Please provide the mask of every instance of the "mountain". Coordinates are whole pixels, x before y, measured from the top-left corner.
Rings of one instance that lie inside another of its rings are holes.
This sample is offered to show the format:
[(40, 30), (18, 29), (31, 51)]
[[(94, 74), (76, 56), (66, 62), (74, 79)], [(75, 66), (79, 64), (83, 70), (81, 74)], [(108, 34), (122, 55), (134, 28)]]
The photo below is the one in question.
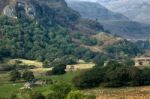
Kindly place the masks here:
[(127, 39), (134, 40), (145, 40), (150, 39), (150, 25), (140, 23), (132, 21), (104, 21), (102, 22), (101, 20), (101, 24), (103, 24), (104, 28), (109, 31), (113, 34), (115, 34), (123, 37)]
[(72, 1), (68, 0), (67, 2), (68, 6), (80, 13), (82, 17), (91, 19), (104, 20), (128, 20), (128, 18), (124, 16), (123, 15), (118, 13), (114, 13), (109, 10), (103, 6), (97, 3), (91, 2), (81, 1), (83, 2), (77, 1)]
[[(2, 14), (10, 18), (15, 18), (13, 19), (22, 18), (22, 19), (29, 18), (35, 20), (39, 22), (43, 22), (48, 25), (53, 24), (53, 20), (54, 21), (57, 23), (60, 23), (60, 21), (66, 21), (67, 24), (72, 24), (70, 23), (78, 19), (78, 14), (70, 9), (65, 8), (67, 7), (66, 3), (62, 0), (57, 0), (57, 2), (56, 4), (56, 0), (41, 0), (43, 1), (37, 0), (7, 0), (5, 5), (1, 7)], [(56, 10), (60, 10), (58, 9), (62, 9), (58, 12), (56, 12)], [(61, 12), (62, 14), (63, 12), (64, 16), (60, 15)], [(5, 2), (5, 1), (5, 0), (1, 0), (1, 2)], [(45, 17), (46, 21), (44, 21), (44, 19)], [(57, 20), (56, 22), (56, 18), (57, 18)], [(42, 16), (46, 16), (44, 17)], [(56, 16), (58, 17), (54, 17)]]
[(149, 0), (97, 0), (98, 3), (101, 4), (111, 10), (115, 12), (121, 13), (128, 17), (134, 21), (140, 22), (143, 23), (150, 24), (150, 16), (149, 18), (150, 14), (149, 10), (150, 8), (150, 4)]
[[(67, 2), (69, 6), (70, 7), (75, 10), (79, 12), (83, 18), (87, 18), (99, 21), (104, 27), (105, 30), (107, 30), (113, 34), (116, 34), (125, 38), (130, 39), (149, 39), (150, 37), (150, 25), (149, 25), (142, 23), (136, 22), (129, 19), (123, 15), (118, 13), (115, 13), (111, 11), (99, 4), (94, 2), (75, 1), (72, 1), (68, 0)], [(104, 0), (106, 3), (110, 1), (108, 1)]]
[[(68, 60), (82, 59), (86, 58), (87, 59), (95, 58), (94, 57), (96, 54), (89, 50), (89, 49), (82, 47), (78, 44), (73, 41), (73, 40), (77, 34), (83, 35), (84, 38), (90, 38), (91, 35), (96, 34), (101, 31), (104, 31), (103, 26), (99, 23), (95, 21), (81, 18), (79, 13), (69, 8), (64, 0), (0, 0), (1, 3), (0, 8), (1, 13), (0, 18), (0, 59), (4, 58), (5, 57), (18, 58), (33, 59), (37, 60), (42, 61), (47, 65), (45, 66), (53, 66), (52, 63), (60, 63), (60, 61), (66, 62), (68, 65)], [(85, 42), (89, 42), (88, 40)]]
[[(36, 21), (37, 23), (42, 24), (45, 26), (49, 26), (58, 24), (66, 27), (70, 27), (67, 29), (70, 29), (70, 32), (75, 32), (73, 31), (79, 32), (81, 31), (86, 34), (93, 34), (99, 31), (101, 31), (102, 28), (100, 24), (93, 21), (94, 22), (90, 22), (90, 20), (82, 20), (80, 17), (79, 13), (78, 13), (73, 10), (69, 8), (64, 0), (27, 0), (5, 0), (1, 0), (1, 2), (5, 2), (3, 6), (2, 4), (0, 8), (2, 14), (10, 18), (15, 18), (13, 19), (20, 18), (21, 18), (25, 20), (27, 18), (28, 20), (28, 18)], [(87, 26), (88, 24), (86, 23), (89, 23), (91, 27)], [(94, 25), (97, 25), (97, 27), (92, 26)], [(85, 29), (80, 29), (83, 28)]]

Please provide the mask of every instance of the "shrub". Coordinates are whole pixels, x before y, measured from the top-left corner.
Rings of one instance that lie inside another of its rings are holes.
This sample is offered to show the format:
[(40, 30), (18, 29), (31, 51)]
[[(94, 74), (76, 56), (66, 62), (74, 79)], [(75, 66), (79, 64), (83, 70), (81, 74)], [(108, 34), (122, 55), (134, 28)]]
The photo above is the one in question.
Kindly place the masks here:
[(50, 70), (46, 72), (46, 75), (51, 76), (52, 74), (52, 70)]
[(16, 65), (7, 65), (3, 64), (5, 65), (0, 65), (0, 71), (10, 71), (15, 69), (16, 67)]
[(22, 76), (24, 80), (28, 81), (32, 81), (34, 79), (34, 75), (32, 71), (26, 71), (22, 74), (24, 75)]
[(46, 98), (47, 99), (60, 99), (59, 96), (59, 94), (55, 92), (52, 92), (48, 94)]
[(146, 68), (142, 70), (140, 74), (141, 75), (139, 80), (138, 80), (140, 83), (140, 85), (150, 85), (150, 69), (148, 68)]
[(65, 99), (96, 99), (96, 97), (92, 95), (86, 95), (79, 91), (71, 91), (67, 96), (67, 98)]
[[(57, 96), (57, 98), (56, 99), (58, 98), (58, 99), (65, 99), (69, 92), (73, 89), (71, 87), (70, 85), (62, 82), (62, 83), (58, 83), (52, 86), (52, 89), (54, 93), (53, 93), (53, 96)], [(52, 99), (54, 99), (52, 98)], [(55, 94), (54, 94), (55, 93)], [(51, 98), (50, 99), (51, 99)]]
[(141, 70), (135, 67), (130, 66), (126, 66), (123, 64), (114, 61), (110, 61), (106, 66), (102, 67), (98, 66), (93, 69), (90, 70), (80, 74), (73, 79), (73, 84), (78, 88), (82, 88), (80, 89), (95, 87), (101, 84), (102, 85), (106, 87), (114, 87), (131, 86), (137, 86), (146, 85), (150, 85), (150, 69), (148, 69), (146, 68)]
[(16, 65), (17, 64), (21, 64), (23, 62), (20, 60), (15, 60)]
[(15, 70), (11, 72), (10, 75), (10, 81), (16, 82), (14, 81), (19, 80), (21, 79), (21, 73), (19, 71)]
[(45, 99), (45, 96), (42, 94), (38, 92), (33, 92), (31, 95), (31, 99)]
[(64, 64), (60, 64), (56, 66), (52, 69), (52, 74), (55, 75), (60, 75), (65, 73), (66, 65)]
[(77, 76), (73, 79), (73, 84), (78, 88), (89, 88), (98, 86), (103, 80), (104, 72), (99, 68), (94, 68), (94, 69), (87, 71)]
[(106, 86), (112, 87), (116, 87), (125, 86), (127, 83), (128, 85), (128, 83), (130, 80), (128, 70), (127, 68), (115, 68), (117, 69), (107, 72), (106, 71), (105, 77), (105, 81), (103, 82), (106, 82)]
[(65, 99), (83, 99), (84, 97), (84, 95), (79, 91), (71, 91), (67, 96), (67, 98)]
[[(8, 99), (17, 99), (17, 95), (15, 94), (11, 94), (13, 95), (10, 95)], [(1, 98), (0, 97), (0, 99), (1, 99)]]

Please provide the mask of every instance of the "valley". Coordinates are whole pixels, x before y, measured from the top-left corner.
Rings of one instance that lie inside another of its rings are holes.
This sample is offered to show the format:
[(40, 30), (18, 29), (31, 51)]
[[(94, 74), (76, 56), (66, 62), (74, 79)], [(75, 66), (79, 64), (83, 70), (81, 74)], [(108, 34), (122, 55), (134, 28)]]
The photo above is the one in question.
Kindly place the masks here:
[[(111, 34), (115, 34), (127, 39), (142, 39), (146, 40), (150, 38), (150, 34), (149, 36), (150, 30), (150, 25), (148, 25), (146, 21), (144, 24), (144, 20), (143, 22), (135, 21), (136, 18), (134, 18), (126, 17), (126, 14), (122, 13), (121, 12), (122, 7), (127, 6), (129, 5), (121, 5), (122, 2), (120, 1), (112, 2), (114, 1), (107, 2), (106, 0), (106, 3), (103, 3), (102, 0), (96, 2), (82, 1), (76, 1), (66, 0), (69, 7), (70, 7), (76, 11), (80, 13), (83, 18), (95, 20), (99, 21), (100, 23), (104, 28), (104, 30), (105, 30), (111, 33)], [(115, 7), (116, 5), (116, 10), (117, 10), (117, 4), (118, 4), (120, 11), (117, 11), (113, 10), (110, 8), (109, 10), (109, 7), (113, 6)], [(130, 14), (134, 13), (134, 11), (130, 10), (128, 11), (129, 10), (125, 11)], [(139, 15), (138, 13), (143, 13), (141, 12), (147, 11), (146, 8), (145, 10), (140, 12), (136, 13), (136, 9), (135, 11), (136, 14), (134, 15)], [(127, 1), (123, 1), (127, 4), (128, 4), (128, 0)], [(142, 18), (144, 19), (146, 20), (146, 18)], [(132, 6), (131, 5), (131, 9), (132, 9)], [(139, 3), (141, 2), (139, 1), (138, 1)], [(135, 9), (137, 8), (133, 8), (133, 9)], [(132, 5), (133, 3), (130, 4)], [(125, 10), (128, 8), (124, 9)], [(138, 4), (137, 5), (138, 7)]]
[[(150, 58), (150, 25), (146, 21), (141, 22), (141, 16), (139, 20), (130, 17), (120, 11), (118, 12), (106, 6), (108, 3), (114, 7), (121, 0), (117, 0), (114, 4), (112, 0), (93, 1), (66, 0), (0, 0), (0, 99), (149, 99), (150, 97)], [(135, 7), (141, 6), (138, 4), (143, 4), (143, 8), (148, 6), (139, 1), (135, 3)], [(148, 20), (147, 15), (143, 14), (145, 20)], [(131, 12), (137, 16), (138, 8), (135, 13)], [(144, 14), (146, 10), (141, 9)], [(127, 2), (123, 2), (125, 7)], [(123, 8), (119, 8), (118, 10)]]
[[(83, 92), (87, 94), (91, 94), (96, 96), (96, 99), (117, 99), (121, 98), (126, 99), (149, 99), (150, 95), (150, 90), (149, 86), (144, 86), (142, 87), (129, 87), (113, 88), (109, 88), (99, 87), (90, 89), (80, 90)], [(24, 86), (26, 82), (18, 82), (14, 84), (14, 83), (9, 82), (9, 73), (4, 72), (0, 74), (0, 97), (2, 97), (9, 96), (15, 92), (18, 92)], [(80, 73), (82, 71), (69, 72), (65, 74), (56, 76), (48, 76), (40, 75), (42, 74), (36, 71), (33, 72), (36, 74), (36, 78), (41, 79), (51, 79), (56, 82), (60, 82), (63, 81), (69, 83), (71, 83), (73, 78), (74, 77)], [(32, 87), (32, 91), (37, 91), (43, 93), (45, 95), (46, 95), (50, 92), (49, 91), (53, 85), (54, 84), (48, 84), (40, 86)], [(29, 65), (34, 64), (35, 66), (35, 64), (39, 65), (39, 63), (34, 62), (36, 61), (22, 60), (24, 61)], [(81, 66), (79, 63), (79, 67)], [(12, 59), (11, 62), (13, 61)], [(84, 64), (86, 63), (81, 63)], [(87, 63), (86, 65), (88, 65)]]

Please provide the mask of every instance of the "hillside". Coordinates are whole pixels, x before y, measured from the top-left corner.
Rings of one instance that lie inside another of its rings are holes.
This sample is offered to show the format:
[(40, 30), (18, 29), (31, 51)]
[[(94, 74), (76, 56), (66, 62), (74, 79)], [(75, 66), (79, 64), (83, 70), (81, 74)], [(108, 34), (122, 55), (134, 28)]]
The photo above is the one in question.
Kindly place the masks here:
[[(107, 98), (108, 95), (115, 98), (124, 98), (123, 94), (130, 95), (124, 90), (121, 92), (116, 90), (116, 92), (112, 91), (107, 91), (108, 87), (113, 88), (119, 87), (140, 86), (150, 85), (150, 69), (140, 69), (134, 66), (133, 57), (143, 54), (145, 50), (150, 49), (150, 41), (131, 42), (119, 36), (107, 32), (98, 20), (84, 18), (77, 12), (68, 7), (67, 3), (63, 0), (0, 0), (0, 63), (0, 99), (92, 99)], [(106, 9), (102, 7), (106, 16), (111, 16), (102, 19), (108, 20), (109, 18), (116, 21), (118, 14), (114, 14)], [(138, 95), (134, 93), (136, 92), (141, 95), (145, 94), (149, 96), (148, 92), (135, 90), (132, 95)], [(128, 20), (128, 18), (119, 15), (119, 20)], [(117, 95), (122, 95), (122, 97), (118, 97)], [(102, 91), (99, 87), (103, 87)], [(132, 89), (129, 93), (132, 94)], [(142, 28), (134, 26), (136, 28)]]
[[(82, 21), (82, 23), (79, 22), (83, 19), (81, 19), (79, 13), (78, 13), (71, 9), (67, 7), (67, 5), (65, 1), (63, 0), (50, 0), (50, 1), (45, 0), (39, 1), (41, 0), (15, 0), (13, 1), (9, 0), (11, 1), (6, 1), (5, 0), (6, 4), (5, 3), (1, 5), (1, 13), (6, 16), (10, 18), (20, 18), (25, 20), (26, 19), (30, 19), (35, 21), (40, 24), (44, 25), (46, 27), (53, 25), (57, 25), (58, 24), (65, 27), (69, 27), (70, 31), (73, 32), (74, 30), (74, 29), (79, 32), (82, 30), (80, 28), (84, 28), (84, 30), (82, 29), (83, 33), (88, 32), (87, 34), (89, 33), (93, 33), (93, 34), (97, 32), (102, 30), (102, 28), (99, 23), (94, 23), (94, 20), (93, 22), (94, 24), (93, 24), (87, 20)], [(100, 27), (96, 28), (98, 27), (85, 27), (87, 23), (89, 23), (91, 26), (95, 24), (98, 26)], [(84, 25), (80, 25), (81, 24), (82, 24)], [(4, 2), (3, 0), (2, 2)], [(83, 27), (81, 26), (85, 26)]]
[(111, 10), (115, 12), (121, 13), (128, 17), (134, 21), (140, 22), (141, 23), (150, 24), (150, 20), (149, 15), (150, 15), (149, 11), (150, 7), (150, 3), (149, 0), (97, 0), (98, 3), (101, 4)]
[(122, 14), (116, 13), (111, 11), (99, 4), (94, 2), (75, 1), (72, 1), (68, 0), (67, 2), (70, 7), (75, 10), (79, 12), (83, 18), (97, 20), (104, 26), (104, 29), (112, 33), (112, 34), (116, 34), (125, 38), (130, 39), (145, 39), (145, 40), (150, 38), (150, 34), (149, 36), (150, 30), (150, 25), (145, 24), (137, 22), (135, 22), (126, 17)]
[(85, 52), (86, 52), (95, 54), (94, 53), (85, 48), (83, 48), (79, 45), (73, 42), (72, 39), (73, 39), (75, 34), (79, 33), (86, 36), (90, 36), (104, 30), (102, 26), (97, 22), (95, 21), (82, 19), (78, 13), (68, 7), (64, 0), (13, 0), (15, 1), (10, 0), (5, 3), (5, 5), (2, 5), (1, 9), (0, 26), (0, 59), (4, 58), (5, 57), (20, 58), (29, 59), (33, 59), (41, 61), (44, 61), (47, 66), (48, 66), (55, 63), (55, 62), (67, 60), (69, 57), (77, 59), (84, 58), (83, 54), (79, 54)]
[(98, 45), (89, 46), (84, 44), (80, 45), (82, 46), (89, 49), (94, 52), (105, 52), (105, 48), (107, 48), (107, 47), (117, 43), (124, 40), (123, 38), (115, 36), (115, 35), (104, 33), (99, 33), (97, 34), (92, 36), (92, 38), (97, 39), (95, 40), (99, 41), (103, 43), (101, 45), (97, 44)]
[(68, 5), (68, 6), (77, 11), (81, 14), (82, 17), (91, 19), (104, 20), (128, 20), (128, 18), (124, 16), (123, 15), (118, 13), (114, 13), (109, 10), (103, 6), (97, 3), (91, 2), (84, 2), (83, 0), (83, 2), (66, 0)]
[(113, 34), (116, 34), (121, 36), (127, 39), (134, 40), (145, 40), (150, 39), (150, 25), (148, 25), (132, 21), (101, 21), (101, 24), (103, 24), (104, 28), (109, 31)]
[[(106, 52), (107, 56), (112, 58), (117, 53), (113, 50), (117, 47), (119, 50), (118, 53), (122, 53), (122, 51), (126, 54), (130, 56), (135, 55), (142, 52), (142, 49), (140, 49), (134, 44), (130, 42), (126, 42), (126, 46), (125, 47), (124, 42), (121, 42), (119, 48), (117, 43), (115, 41), (115, 44), (112, 42), (107, 46), (107, 42), (93, 37), (94, 35), (98, 36), (97, 34), (101, 32), (105, 32), (102, 25), (99, 22), (87, 19), (83, 19), (80, 14), (68, 7), (65, 1), (59, 0), (50, 0), (52, 1), (46, 0), (42, 1), (38, 0), (24, 0), (26, 1), (18, 0), (13, 1), (6, 2), (6, 7), (3, 8), (2, 14), (0, 18), (0, 59), (7, 58), (7, 57), (12, 58), (20, 58), (32, 60), (36, 60), (44, 62), (44, 67), (51, 66), (63, 62), (70, 65), (70, 61), (74, 63), (76, 60), (81, 59), (88, 61), (91, 61), (100, 54), (104, 54), (103, 51)], [(141, 27), (135, 28), (137, 29), (126, 29), (129, 30), (134, 31), (134, 30), (138, 31)], [(114, 49), (111, 51), (107, 51), (107, 47)], [(129, 31), (127, 37), (133, 36)], [(137, 48), (137, 51), (135, 53), (134, 48)], [(111, 40), (113, 41), (113, 38), (110, 38), (110, 42)], [(130, 49), (126, 48), (128, 45)], [(123, 57), (124, 54), (120, 56)], [(128, 52), (125, 51), (128, 49)]]

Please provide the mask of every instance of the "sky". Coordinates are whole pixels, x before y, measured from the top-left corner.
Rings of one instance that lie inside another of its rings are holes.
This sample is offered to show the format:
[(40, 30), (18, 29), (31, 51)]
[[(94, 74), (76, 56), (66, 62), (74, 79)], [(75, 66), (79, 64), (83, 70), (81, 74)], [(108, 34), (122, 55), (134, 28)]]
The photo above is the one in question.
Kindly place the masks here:
[(93, 2), (97, 0), (81, 0), (84, 1), (89, 1)]
[(72, 0), (75, 1), (87, 1), (94, 2), (98, 0)]

